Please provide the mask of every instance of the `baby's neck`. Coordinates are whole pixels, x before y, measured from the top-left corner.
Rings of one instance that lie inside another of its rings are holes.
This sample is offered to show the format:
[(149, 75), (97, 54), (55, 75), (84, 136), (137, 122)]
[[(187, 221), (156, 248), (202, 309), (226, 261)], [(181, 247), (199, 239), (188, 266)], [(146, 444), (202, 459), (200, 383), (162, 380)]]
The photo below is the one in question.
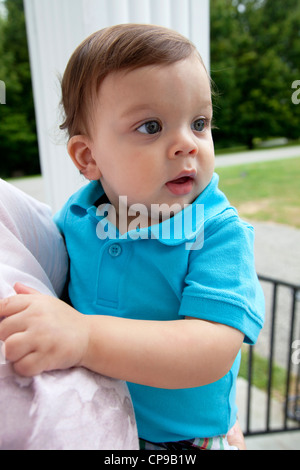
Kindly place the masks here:
[(123, 235), (133, 230), (134, 231), (149, 227), (155, 225), (159, 224), (166, 220), (173, 218), (174, 214), (182, 210), (182, 207), (178, 204), (173, 204), (171, 207), (166, 204), (152, 204), (149, 210), (146, 205), (138, 203), (132, 205), (128, 205), (128, 201), (126, 196), (120, 196), (119, 201), (117, 205), (112, 204), (109, 200), (106, 195), (103, 195), (95, 204), (98, 210), (98, 215), (105, 215), (107, 221), (117, 228), (120, 234)]

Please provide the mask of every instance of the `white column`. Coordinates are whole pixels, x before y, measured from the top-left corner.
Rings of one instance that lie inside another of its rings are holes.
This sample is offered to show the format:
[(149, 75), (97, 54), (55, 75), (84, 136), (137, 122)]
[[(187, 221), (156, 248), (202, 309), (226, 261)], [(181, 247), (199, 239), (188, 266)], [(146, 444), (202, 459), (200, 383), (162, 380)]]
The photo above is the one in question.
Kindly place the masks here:
[(204, 62), (209, 72), (210, 69), (210, 4), (209, 0), (189, 0), (190, 6), (190, 30), (189, 37), (197, 47), (202, 56)]
[(172, 0), (151, 0), (151, 23), (154, 24), (171, 28), (171, 6)]
[(151, 23), (151, 0), (132, 0), (128, 2), (129, 4), (129, 14), (130, 22), (135, 23)]
[(171, 13), (171, 27), (185, 36), (190, 38), (190, 25), (191, 17), (193, 13), (190, 9), (190, 0), (171, 0), (172, 4)]
[(59, 78), (63, 73), (69, 58), (75, 48), (83, 39), (96, 30), (115, 24), (131, 22), (136, 23), (151, 23), (173, 28), (191, 39), (200, 51), (205, 63), (209, 69), (209, 52), (210, 48), (209, 37), (209, 0), (24, 0), (36, 112), (40, 158), (46, 193), (47, 201), (52, 207), (54, 211), (58, 210), (70, 195), (82, 185), (86, 183), (72, 163), (66, 151), (66, 142), (58, 127), (61, 122), (59, 114), (60, 91)]

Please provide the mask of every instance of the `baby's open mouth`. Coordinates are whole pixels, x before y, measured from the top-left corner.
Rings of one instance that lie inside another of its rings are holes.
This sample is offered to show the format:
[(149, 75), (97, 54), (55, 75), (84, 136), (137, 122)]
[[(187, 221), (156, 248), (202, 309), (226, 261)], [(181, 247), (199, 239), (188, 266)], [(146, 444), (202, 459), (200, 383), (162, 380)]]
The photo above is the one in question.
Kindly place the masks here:
[(193, 180), (193, 178), (186, 176), (187, 177), (182, 177), (175, 180), (171, 181), (171, 183), (177, 184), (181, 185), (179, 184), (184, 184), (188, 182), (189, 180)]
[(182, 176), (166, 183), (167, 188), (169, 189), (172, 194), (177, 195), (185, 195), (190, 193), (193, 187), (194, 183), (194, 176)]

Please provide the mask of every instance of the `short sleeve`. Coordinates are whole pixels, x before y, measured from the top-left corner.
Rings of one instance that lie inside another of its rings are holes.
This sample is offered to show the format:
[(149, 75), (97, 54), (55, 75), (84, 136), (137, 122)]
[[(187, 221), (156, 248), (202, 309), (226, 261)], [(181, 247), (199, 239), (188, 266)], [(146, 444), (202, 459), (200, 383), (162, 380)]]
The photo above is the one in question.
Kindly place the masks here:
[(185, 280), (185, 285), (179, 315), (188, 316), (227, 325), (237, 329), (245, 334), (245, 342), (252, 344), (256, 342), (264, 321), (264, 296), (255, 270), (254, 249), (254, 231), (252, 227), (242, 221), (235, 215), (230, 216), (226, 215), (216, 222), (211, 223), (205, 230), (203, 249), (191, 251), (188, 274)]

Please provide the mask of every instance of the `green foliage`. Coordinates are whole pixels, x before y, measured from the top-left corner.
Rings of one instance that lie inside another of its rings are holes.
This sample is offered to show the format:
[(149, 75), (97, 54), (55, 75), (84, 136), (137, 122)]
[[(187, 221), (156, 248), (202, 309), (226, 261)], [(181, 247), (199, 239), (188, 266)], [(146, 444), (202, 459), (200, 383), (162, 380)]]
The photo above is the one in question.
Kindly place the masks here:
[(215, 108), (215, 123), (218, 128), (215, 133), (216, 147), (226, 147), (240, 143), (252, 148), (254, 138), (285, 137), (292, 139), (299, 139), (300, 106), (296, 106), (291, 102), (293, 80), (300, 79), (300, 4), (298, 0), (290, 0), (283, 2), (279, 0), (211, 0), (211, 57), (212, 77), (218, 88), (219, 96)]
[[(219, 94), (215, 101), (215, 126), (214, 137), (217, 148), (245, 145), (252, 149), (254, 140), (275, 137), (299, 138), (300, 106), (292, 103), (292, 83), (296, 80), (300, 80), (300, 0), (211, 0), (211, 72)], [(0, 105), (0, 177), (12, 176), (15, 172), (33, 174), (40, 172), (30, 71), (23, 5), (23, 0), (5, 0), (7, 11), (7, 17), (0, 17), (0, 79), (6, 83), (6, 105)]]
[(12, 176), (16, 174), (34, 174), (40, 172), (35, 120), (28, 50), (23, 5), (23, 0), (6, 0), (7, 18), (0, 18), (0, 79), (4, 81), (6, 86), (6, 105), (0, 105), (0, 150), (1, 154), (0, 165), (0, 177)]

